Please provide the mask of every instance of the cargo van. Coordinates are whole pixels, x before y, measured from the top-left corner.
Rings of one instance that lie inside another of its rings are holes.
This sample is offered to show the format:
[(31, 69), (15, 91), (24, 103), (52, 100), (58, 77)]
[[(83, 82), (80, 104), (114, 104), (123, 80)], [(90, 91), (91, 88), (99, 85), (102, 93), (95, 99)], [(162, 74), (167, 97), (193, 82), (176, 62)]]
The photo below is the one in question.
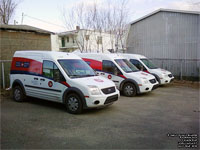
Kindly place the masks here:
[(13, 96), (14, 100), (20, 102), (24, 100), (26, 96), (28, 96), (42, 99), (61, 103), (65, 104), (68, 112), (73, 114), (81, 113), (83, 109), (87, 108), (100, 107), (108, 105), (118, 100), (119, 96), (119, 92), (113, 82), (109, 80), (102, 77), (96, 75), (93, 69), (86, 64), (82, 59), (74, 54), (61, 52), (41, 51), (16, 51), (13, 57), (12, 62), (10, 74), (10, 86), (13, 90)]
[(149, 92), (156, 88), (158, 84), (158, 83), (153, 75), (144, 72), (139, 70), (126, 59), (117, 54), (113, 54), (93, 53), (80, 53), (76, 55), (78, 55), (85, 61), (95, 70), (98, 75), (102, 76), (111, 80), (114, 82), (119, 90), (122, 91), (125, 96), (134, 96), (137, 94), (142, 93)]
[(168, 71), (157, 67), (147, 58), (144, 56), (137, 54), (119, 54), (125, 57), (134, 65), (140, 70), (144, 71), (148, 73), (150, 73), (155, 76), (157, 80), (159, 83), (160, 84), (167, 84), (171, 82), (172, 80), (173, 82), (174, 77), (171, 72)]

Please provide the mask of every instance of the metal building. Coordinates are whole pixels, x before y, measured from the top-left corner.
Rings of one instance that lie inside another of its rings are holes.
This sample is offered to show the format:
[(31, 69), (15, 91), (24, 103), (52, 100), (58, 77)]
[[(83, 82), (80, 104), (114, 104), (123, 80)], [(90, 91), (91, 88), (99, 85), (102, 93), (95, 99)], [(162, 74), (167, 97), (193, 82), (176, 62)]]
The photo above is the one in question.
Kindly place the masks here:
[(152, 61), (160, 67), (164, 68), (171, 71), (177, 77), (181, 79), (187, 78), (192, 79), (199, 80), (200, 64), (200, 12), (164, 9), (160, 9), (130, 23), (128, 36), (127, 37), (126, 48), (127, 46), (127, 53), (141, 54), (153, 60)]

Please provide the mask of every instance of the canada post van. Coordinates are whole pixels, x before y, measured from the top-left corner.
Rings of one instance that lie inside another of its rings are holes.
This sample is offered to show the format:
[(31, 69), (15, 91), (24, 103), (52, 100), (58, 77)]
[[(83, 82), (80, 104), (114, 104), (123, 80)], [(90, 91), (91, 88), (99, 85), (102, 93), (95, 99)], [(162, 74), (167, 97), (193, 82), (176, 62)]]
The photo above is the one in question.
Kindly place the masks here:
[(15, 101), (23, 101), (26, 96), (36, 97), (41, 99), (53, 101), (65, 104), (67, 109), (69, 113), (81, 113), (82, 109), (87, 108), (100, 107), (111, 104), (119, 98), (119, 92), (116, 88), (115, 84), (111, 81), (102, 77), (96, 75), (93, 69), (86, 64), (82, 59), (74, 54), (61, 52), (41, 51), (16, 51), (13, 57), (12, 62), (10, 76), (10, 85), (13, 90), (13, 96)]
[(137, 94), (142, 93), (149, 92), (157, 87), (158, 83), (153, 75), (140, 71), (126, 59), (117, 54), (113, 54), (93, 53), (80, 53), (76, 55), (78, 55), (92, 67), (97, 73), (97, 74), (109, 79), (113, 81), (116, 85), (119, 90), (122, 91), (125, 96), (134, 96)]
[(139, 69), (151, 74), (154, 75), (159, 83), (160, 84), (166, 84), (171, 82), (174, 78), (174, 77), (171, 72), (168, 71), (157, 67), (147, 58), (144, 56), (137, 54), (119, 54), (125, 57), (134, 65)]

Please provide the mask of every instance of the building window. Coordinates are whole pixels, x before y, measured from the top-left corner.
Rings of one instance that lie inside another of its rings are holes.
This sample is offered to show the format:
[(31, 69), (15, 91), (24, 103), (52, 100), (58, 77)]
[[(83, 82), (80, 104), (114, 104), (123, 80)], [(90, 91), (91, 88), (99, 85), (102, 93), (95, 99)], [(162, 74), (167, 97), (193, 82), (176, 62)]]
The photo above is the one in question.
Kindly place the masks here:
[(86, 42), (87, 41), (89, 40), (89, 35), (85, 35)]
[(67, 38), (67, 43), (69, 43), (69, 37), (65, 37)]
[(97, 39), (97, 44), (102, 44), (102, 36), (98, 36)]
[(75, 39), (73, 38), (72, 37), (73, 43), (75, 43)]
[(62, 47), (65, 47), (65, 38), (63, 36), (61, 39)]

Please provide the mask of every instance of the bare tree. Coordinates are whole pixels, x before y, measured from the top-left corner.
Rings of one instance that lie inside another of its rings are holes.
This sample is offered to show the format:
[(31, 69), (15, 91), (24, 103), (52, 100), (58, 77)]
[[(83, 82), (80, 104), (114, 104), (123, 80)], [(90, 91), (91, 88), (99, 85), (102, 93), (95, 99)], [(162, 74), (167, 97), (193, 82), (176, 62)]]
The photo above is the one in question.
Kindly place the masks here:
[[(81, 52), (84, 50), (88, 51), (87, 50), (89, 49), (89, 40), (91, 32), (91, 30), (89, 30), (91, 27), (90, 18), (91, 20), (90, 15), (88, 11), (85, 10), (87, 10), (87, 6), (86, 6), (82, 3), (80, 4), (75, 6), (70, 9), (72, 10), (67, 11), (64, 7), (62, 11), (62, 17), (63, 15), (64, 22), (68, 30), (72, 30), (72, 31), (76, 32), (76, 37), (75, 35), (74, 39)], [(77, 30), (75, 30), (76, 27), (82, 28)], [(82, 30), (83, 29), (85, 30)]]
[(83, 48), (86, 51), (90, 49), (90, 42), (84, 39), (86, 39), (86, 35), (88, 36), (92, 35), (95, 39), (97, 46), (98, 51), (104, 52), (104, 48), (103, 35), (105, 33), (109, 33), (110, 37), (110, 42), (112, 49), (116, 49), (116, 52), (119, 48), (119, 44), (121, 49), (123, 49), (125, 44), (123, 39), (126, 29), (126, 25), (128, 22), (128, 15), (129, 9), (127, 8), (128, 0), (112, 0), (112, 3), (108, 0), (107, 1), (107, 3), (101, 4), (94, 2), (91, 6), (91, 4), (87, 6), (87, 5), (83, 4), (83, 3), (73, 7), (70, 11), (67, 12), (66, 10), (63, 11), (63, 15), (64, 21), (69, 30), (73, 30), (75, 26), (79, 26), (84, 29), (87, 29), (82, 32), (82, 38), (77, 40), (77, 42), (80, 46), (79, 47), (82, 52)]
[(1, 24), (8, 24), (12, 18), (16, 9), (16, 8), (18, 4), (18, 3), (13, 0), (0, 0), (0, 16)]

